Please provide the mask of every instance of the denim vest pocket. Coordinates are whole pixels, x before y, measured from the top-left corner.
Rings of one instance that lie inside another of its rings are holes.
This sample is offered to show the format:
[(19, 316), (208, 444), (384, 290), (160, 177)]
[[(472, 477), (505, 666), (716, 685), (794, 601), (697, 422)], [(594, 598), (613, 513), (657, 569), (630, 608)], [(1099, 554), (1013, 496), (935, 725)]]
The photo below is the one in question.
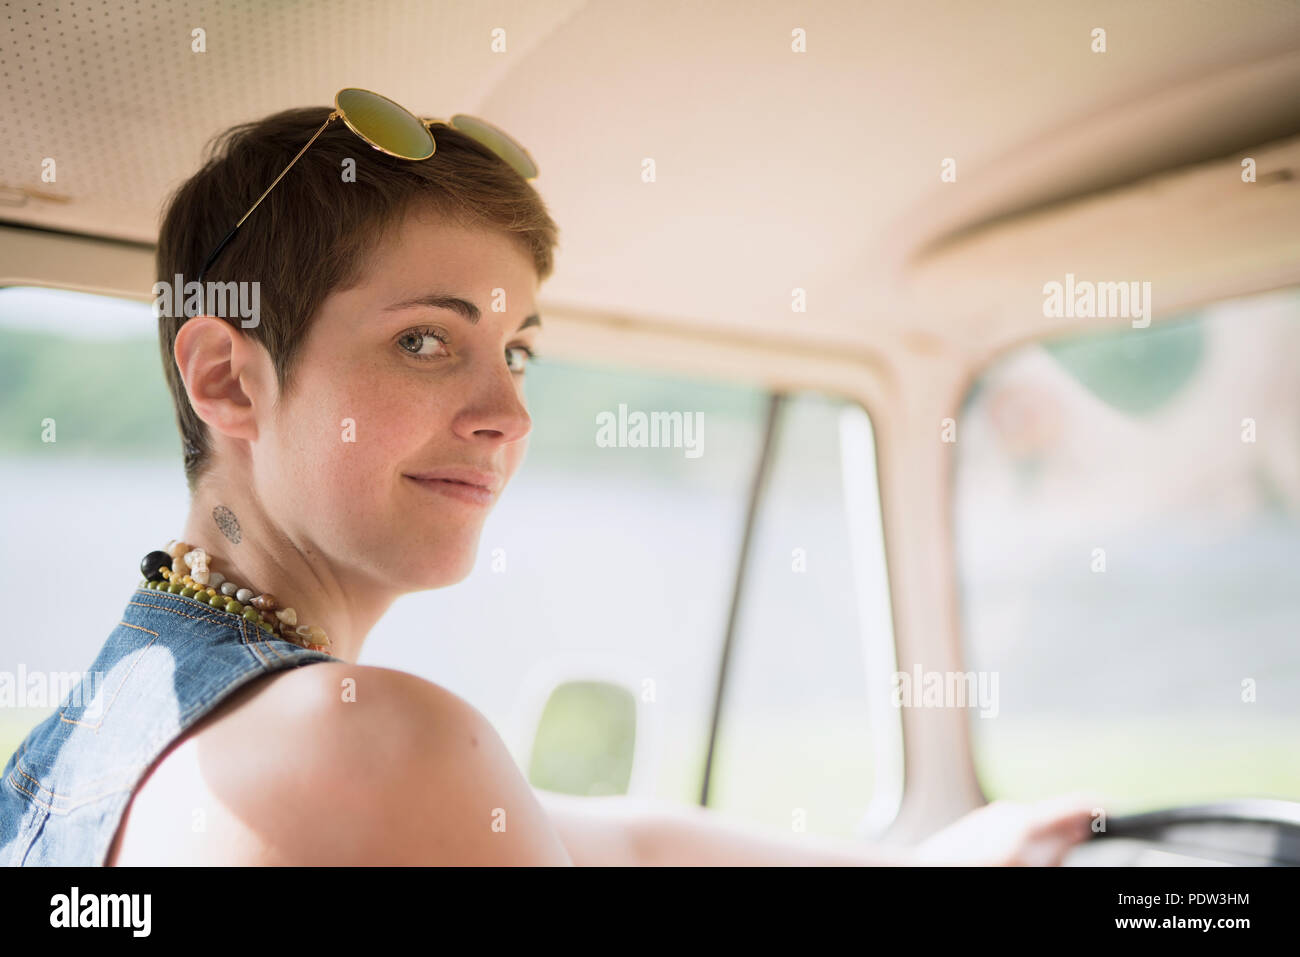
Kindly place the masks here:
[[(141, 589), (135, 593), (124, 616), (111, 633), (84, 677), (71, 689), (41, 735), (29, 739), (30, 748), (18, 758), (18, 770), (30, 783), (38, 800), (46, 801), (54, 813), (66, 812), (131, 788), (168, 742), (183, 731), (188, 717), (202, 702), (204, 687), (218, 677), (261, 668), (257, 657), (244, 642), (245, 633), (236, 617), (185, 598)], [(112, 720), (123, 708), (126, 718)]]

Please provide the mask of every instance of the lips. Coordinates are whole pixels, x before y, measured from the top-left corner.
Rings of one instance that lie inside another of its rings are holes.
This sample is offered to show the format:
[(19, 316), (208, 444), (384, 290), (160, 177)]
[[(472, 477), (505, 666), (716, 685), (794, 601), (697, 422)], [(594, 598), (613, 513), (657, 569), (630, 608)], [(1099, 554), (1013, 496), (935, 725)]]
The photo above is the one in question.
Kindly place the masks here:
[(495, 500), (497, 492), (501, 485), (501, 477), (499, 473), (465, 467), (448, 467), (430, 471), (405, 475), (418, 487), (437, 494), (445, 500), (450, 499), (475, 506), (490, 507)]
[(500, 489), (501, 477), (499, 473), (467, 467), (450, 466), (417, 473), (408, 473), (407, 477), (423, 482), (442, 482), (481, 489), (493, 495)]

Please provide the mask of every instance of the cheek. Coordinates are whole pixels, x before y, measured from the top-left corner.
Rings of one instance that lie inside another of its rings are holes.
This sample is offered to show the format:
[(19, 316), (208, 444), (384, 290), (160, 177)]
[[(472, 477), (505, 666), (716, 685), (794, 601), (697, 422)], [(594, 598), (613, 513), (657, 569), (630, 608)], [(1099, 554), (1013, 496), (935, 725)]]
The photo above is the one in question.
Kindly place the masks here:
[(327, 506), (360, 511), (363, 502), (385, 492), (398, 479), (401, 468), (408, 467), (421, 444), (427, 444), (431, 428), (427, 395), (422, 400), (398, 377), (381, 377), (381, 370), (353, 367), (349, 370), (336, 368), (303, 378), (290, 402), (282, 406), (272, 444), (278, 486), (288, 489), (299, 507)]
[(335, 432), (344, 438), (329, 459), (334, 465), (335, 484), (360, 500), (386, 494), (401, 478), (401, 471), (423, 464), (420, 449), (428, 446), (433, 427), (427, 399), (402, 389), (400, 382), (389, 382), (382, 386), (373, 380), (368, 383), (359, 383), (346, 395), (338, 396)]

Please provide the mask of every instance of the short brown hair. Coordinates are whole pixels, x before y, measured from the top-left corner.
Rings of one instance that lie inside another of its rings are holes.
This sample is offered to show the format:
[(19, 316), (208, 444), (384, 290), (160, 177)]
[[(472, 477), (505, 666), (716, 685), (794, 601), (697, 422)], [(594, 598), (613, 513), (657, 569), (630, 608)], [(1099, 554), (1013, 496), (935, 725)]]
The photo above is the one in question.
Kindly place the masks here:
[[(498, 229), (512, 236), (533, 260), (540, 283), (551, 275), (558, 230), (536, 190), (495, 154), (464, 134), (439, 123), (431, 126), (437, 144), (434, 155), (423, 161), (402, 160), (375, 150), (337, 119), (322, 133), (257, 208), (204, 277), (204, 283), (259, 280), (259, 324), (241, 330), (263, 345), (273, 362), (282, 396), (290, 391), (295, 360), (319, 306), (331, 292), (354, 285), (386, 226), (398, 221), (417, 204), (460, 226)], [(156, 253), (157, 279), (171, 286), (178, 274), (187, 282), (197, 278), (205, 258), (326, 120), (329, 107), (293, 108), (229, 129), (212, 139), (204, 166), (173, 193), (166, 205)], [(186, 481), (192, 495), (211, 461), (207, 427), (192, 409), (173, 355), (176, 334), (187, 316), (163, 313), (159, 318), (159, 341), (166, 378), (175, 405), (183, 446)], [(355, 182), (343, 181), (344, 160), (355, 160)]]

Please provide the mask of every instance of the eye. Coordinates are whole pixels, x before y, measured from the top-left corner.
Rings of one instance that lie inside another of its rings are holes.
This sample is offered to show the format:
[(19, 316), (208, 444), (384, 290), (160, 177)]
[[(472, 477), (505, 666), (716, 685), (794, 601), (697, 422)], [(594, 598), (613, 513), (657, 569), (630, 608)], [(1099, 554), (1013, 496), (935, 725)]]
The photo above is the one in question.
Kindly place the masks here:
[[(398, 340), (398, 344), (402, 351), (415, 358), (423, 360), (432, 360), (447, 355), (446, 345), (448, 338), (436, 329), (430, 328), (421, 328), (407, 331)], [(441, 352), (428, 353), (424, 352), (426, 340), (430, 339), (437, 342)], [(409, 341), (414, 342), (415, 346), (414, 351), (402, 344)]]
[(537, 358), (536, 353), (527, 346), (518, 345), (507, 348), (506, 353), (508, 366), (513, 374), (522, 375), (526, 372), (527, 364)]

